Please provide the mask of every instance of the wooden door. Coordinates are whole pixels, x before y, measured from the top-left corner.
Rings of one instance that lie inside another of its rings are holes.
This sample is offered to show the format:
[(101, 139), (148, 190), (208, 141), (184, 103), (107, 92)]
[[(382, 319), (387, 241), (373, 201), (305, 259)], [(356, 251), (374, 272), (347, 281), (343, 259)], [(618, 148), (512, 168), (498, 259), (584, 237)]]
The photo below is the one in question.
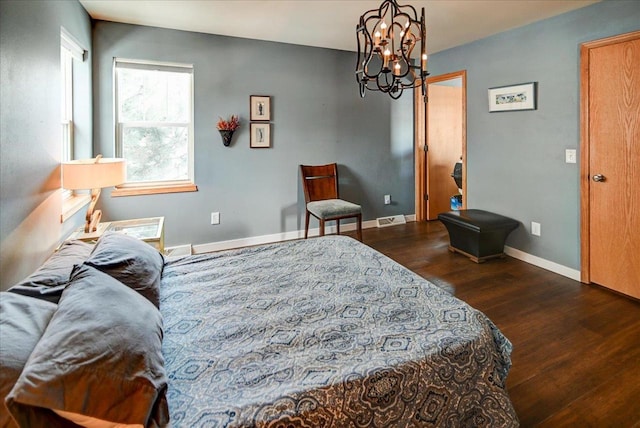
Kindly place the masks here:
[(427, 201), (427, 220), (433, 220), (437, 219), (438, 214), (450, 211), (450, 197), (460, 193), (451, 175), (455, 164), (462, 156), (462, 86), (446, 86), (439, 83), (429, 83), (427, 91), (429, 99), (427, 106), (428, 125), (427, 130), (427, 187), (429, 197)]
[(582, 226), (582, 282), (592, 282), (636, 298), (640, 298), (640, 31), (620, 36), (584, 44), (581, 50), (582, 72), (581, 80), (582, 94), (581, 192)]
[[(414, 99), (415, 163), (416, 221), (431, 220), (437, 219), (437, 214), (450, 210), (450, 198), (459, 192), (451, 175), (455, 164), (462, 155), (463, 163), (462, 179), (463, 201), (463, 208), (466, 208), (466, 72), (465, 70), (427, 78), (427, 92), (428, 100), (426, 107), (420, 91), (416, 89)], [(450, 86), (452, 82), (459, 82), (458, 87)], [(428, 151), (423, 150), (428, 145)]]

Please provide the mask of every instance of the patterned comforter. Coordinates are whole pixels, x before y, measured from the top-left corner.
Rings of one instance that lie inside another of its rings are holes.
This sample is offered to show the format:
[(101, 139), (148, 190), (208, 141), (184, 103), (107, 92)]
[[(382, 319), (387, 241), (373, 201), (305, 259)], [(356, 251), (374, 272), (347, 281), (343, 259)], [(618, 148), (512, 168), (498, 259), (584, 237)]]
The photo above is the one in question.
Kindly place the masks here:
[(164, 319), (163, 352), (169, 380), (168, 398), (172, 427), (424, 427), (437, 426), (502, 427), (519, 426), (505, 387), (512, 345), (485, 315), (378, 252), (346, 236), (329, 236), (166, 260), (161, 289), (161, 309)]

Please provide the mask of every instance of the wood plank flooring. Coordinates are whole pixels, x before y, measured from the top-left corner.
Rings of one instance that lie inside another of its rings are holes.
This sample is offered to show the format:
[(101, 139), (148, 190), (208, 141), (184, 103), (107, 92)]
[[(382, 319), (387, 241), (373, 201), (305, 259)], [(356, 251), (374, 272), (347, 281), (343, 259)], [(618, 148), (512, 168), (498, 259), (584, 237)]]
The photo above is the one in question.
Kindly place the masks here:
[(522, 427), (640, 427), (640, 302), (614, 293), (601, 287), (583, 284), (510, 257), (491, 260), (481, 264), (474, 263), (464, 256), (448, 252), (448, 234), (439, 221), (416, 223), (363, 231), (363, 242), (433, 282), (443, 281), (454, 287), (455, 295), (488, 315), (513, 344), (512, 367), (506, 383)]

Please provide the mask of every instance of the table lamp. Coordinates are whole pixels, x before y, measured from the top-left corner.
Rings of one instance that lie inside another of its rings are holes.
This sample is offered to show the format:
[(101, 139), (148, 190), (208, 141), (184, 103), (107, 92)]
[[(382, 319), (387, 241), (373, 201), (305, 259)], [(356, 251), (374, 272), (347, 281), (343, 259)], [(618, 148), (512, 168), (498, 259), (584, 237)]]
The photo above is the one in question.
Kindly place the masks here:
[(86, 214), (85, 233), (91, 233), (96, 231), (101, 218), (101, 210), (95, 210), (95, 206), (100, 195), (102, 188), (114, 186), (124, 183), (126, 179), (126, 164), (125, 159), (119, 158), (102, 158), (101, 154), (94, 159), (73, 160), (62, 164), (62, 187), (71, 190), (91, 190), (91, 200)]

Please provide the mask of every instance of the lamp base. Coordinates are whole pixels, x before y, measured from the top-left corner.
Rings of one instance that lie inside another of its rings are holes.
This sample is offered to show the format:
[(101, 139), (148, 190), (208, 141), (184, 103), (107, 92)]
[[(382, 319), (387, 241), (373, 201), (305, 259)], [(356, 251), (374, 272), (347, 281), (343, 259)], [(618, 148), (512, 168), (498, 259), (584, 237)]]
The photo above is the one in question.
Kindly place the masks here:
[(101, 217), (101, 210), (95, 210), (90, 213), (87, 213), (85, 227), (85, 233), (91, 233), (96, 231), (100, 223)]
[(106, 230), (110, 222), (100, 223), (97, 227), (95, 231), (87, 233), (77, 232), (70, 238), (75, 239), (85, 241), (96, 241)]
[(96, 204), (101, 192), (101, 188), (91, 189), (91, 200), (89, 204), (85, 219), (86, 219), (85, 228), (85, 233), (91, 233), (96, 231), (101, 218), (101, 210), (95, 210)]

